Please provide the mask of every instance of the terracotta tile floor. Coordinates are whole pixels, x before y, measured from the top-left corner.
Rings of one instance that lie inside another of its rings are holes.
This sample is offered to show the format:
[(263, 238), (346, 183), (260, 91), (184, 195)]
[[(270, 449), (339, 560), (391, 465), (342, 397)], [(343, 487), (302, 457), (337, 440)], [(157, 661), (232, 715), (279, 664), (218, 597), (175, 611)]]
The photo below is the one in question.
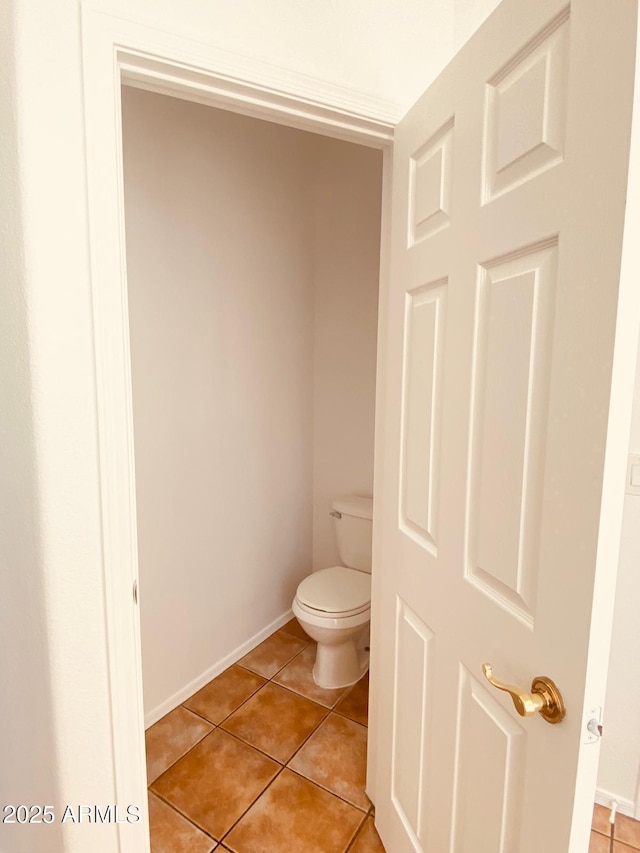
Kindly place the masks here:
[[(350, 689), (322, 690), (310, 677), (316, 649), (294, 619), (149, 729), (146, 735), (152, 853), (297, 853), (385, 853), (374, 826), (373, 809), (365, 793), (368, 675)], [(637, 853), (640, 849), (640, 823), (618, 814), (615, 823), (613, 853)], [(609, 809), (595, 805), (589, 853), (610, 853)]]
[(365, 793), (368, 675), (351, 688), (327, 691), (317, 687), (310, 676), (316, 648), (294, 619), (149, 729), (146, 734), (152, 853), (290, 853), (385, 853), (374, 826), (373, 808)]
[[(615, 818), (614, 839), (612, 853), (636, 853), (640, 848), (640, 822), (618, 813)], [(595, 804), (593, 816), (591, 838), (589, 853), (610, 853), (610, 838), (609, 809)]]

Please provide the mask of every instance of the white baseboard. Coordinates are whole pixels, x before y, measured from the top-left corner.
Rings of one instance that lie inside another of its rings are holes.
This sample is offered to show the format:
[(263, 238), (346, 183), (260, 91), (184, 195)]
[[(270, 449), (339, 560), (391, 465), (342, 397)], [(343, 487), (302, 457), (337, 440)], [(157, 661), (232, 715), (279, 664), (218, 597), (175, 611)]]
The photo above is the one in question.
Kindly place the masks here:
[(286, 624), (294, 616), (290, 609), (283, 614), (240, 646), (224, 657), (167, 699), (145, 714), (145, 730), (177, 707), (194, 693), (230, 666), (236, 662), (276, 630)]
[(636, 818), (636, 813), (635, 804), (633, 801), (602, 789), (596, 789), (595, 802), (607, 808), (611, 808), (612, 801), (616, 800), (618, 804), (617, 809), (618, 812), (632, 818)]

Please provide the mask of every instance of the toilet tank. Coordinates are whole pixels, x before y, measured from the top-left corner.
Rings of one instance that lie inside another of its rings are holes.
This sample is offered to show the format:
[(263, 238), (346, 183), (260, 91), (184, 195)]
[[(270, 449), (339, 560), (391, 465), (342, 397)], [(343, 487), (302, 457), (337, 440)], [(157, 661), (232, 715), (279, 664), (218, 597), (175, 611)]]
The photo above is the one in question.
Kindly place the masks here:
[(372, 520), (373, 502), (372, 498), (350, 495), (337, 498), (332, 502), (332, 514), (339, 554), (343, 565), (361, 571), (371, 573), (372, 555)]

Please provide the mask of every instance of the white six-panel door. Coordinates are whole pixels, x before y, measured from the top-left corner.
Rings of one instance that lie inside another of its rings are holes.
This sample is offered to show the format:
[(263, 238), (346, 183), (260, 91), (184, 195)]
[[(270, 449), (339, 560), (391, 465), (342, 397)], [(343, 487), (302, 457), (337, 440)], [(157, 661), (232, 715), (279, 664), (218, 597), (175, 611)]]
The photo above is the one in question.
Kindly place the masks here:
[[(445, 853), (584, 853), (572, 824), (575, 797), (593, 797), (591, 776), (582, 788), (578, 768), (582, 750), (598, 748), (583, 742), (587, 665), (610, 388), (627, 169), (635, 39), (636, 1), (505, 0), (397, 127), (394, 146), (390, 293), (386, 310), (388, 332), (382, 554), (374, 584), (374, 632), (379, 693), (376, 798), (378, 829), (389, 853), (417, 850)], [(516, 713), (509, 697), (489, 685), (482, 675), (482, 664), (490, 661), (497, 677), (528, 689), (534, 676), (550, 675), (565, 696), (568, 716), (558, 726)]]

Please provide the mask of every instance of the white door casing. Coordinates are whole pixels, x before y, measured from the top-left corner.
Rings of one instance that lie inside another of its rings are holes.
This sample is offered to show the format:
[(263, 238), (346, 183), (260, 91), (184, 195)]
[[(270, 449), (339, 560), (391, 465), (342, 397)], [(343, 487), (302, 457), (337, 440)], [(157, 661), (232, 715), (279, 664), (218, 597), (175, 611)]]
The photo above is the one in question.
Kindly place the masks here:
[[(637, 8), (633, 0), (617, 3), (505, 0), (395, 129), (389, 288), (386, 321), (387, 332), (381, 554), (374, 568), (373, 676), (376, 711), (376, 822), (387, 850), (444, 853), (534, 853), (582, 853), (586, 850), (599, 746), (583, 744), (583, 708), (603, 705), (626, 450), (615, 418), (616, 384), (633, 375), (630, 358), (613, 371), (631, 117)], [(492, 662), (496, 677), (528, 689), (535, 675), (555, 679), (567, 703), (567, 717), (559, 725), (517, 715), (508, 696), (492, 688), (481, 675), (484, 661)]]

